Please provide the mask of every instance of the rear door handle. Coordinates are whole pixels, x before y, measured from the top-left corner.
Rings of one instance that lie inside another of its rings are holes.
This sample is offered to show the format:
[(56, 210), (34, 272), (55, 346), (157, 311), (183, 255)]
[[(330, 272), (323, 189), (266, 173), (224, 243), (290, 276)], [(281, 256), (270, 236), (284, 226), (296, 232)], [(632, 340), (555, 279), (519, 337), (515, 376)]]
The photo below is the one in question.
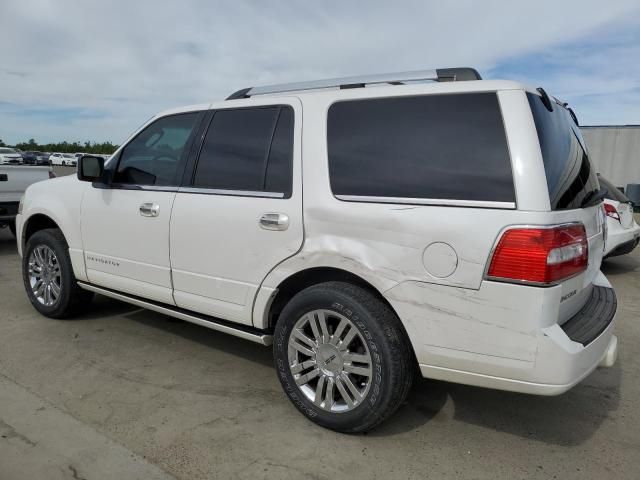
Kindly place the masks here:
[(158, 217), (160, 208), (158, 204), (153, 203), (149, 202), (147, 202), (140, 205), (139, 209), (140, 213), (142, 216), (151, 217)]
[(268, 230), (283, 231), (287, 229), (289, 225), (289, 218), (286, 214), (278, 213), (264, 213), (260, 218), (259, 222), (261, 228)]

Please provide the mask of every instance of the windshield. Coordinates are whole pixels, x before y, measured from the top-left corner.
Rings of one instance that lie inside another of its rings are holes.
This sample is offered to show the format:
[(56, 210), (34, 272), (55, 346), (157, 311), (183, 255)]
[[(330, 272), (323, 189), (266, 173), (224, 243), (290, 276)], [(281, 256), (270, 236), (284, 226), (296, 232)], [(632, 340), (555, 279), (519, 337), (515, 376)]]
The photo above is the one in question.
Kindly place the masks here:
[(621, 203), (626, 203), (630, 202), (629, 198), (625, 196), (621, 190), (608, 180), (598, 174), (598, 178), (600, 185), (608, 191), (604, 198), (617, 201)]
[(599, 183), (595, 171), (591, 165), (580, 130), (571, 117), (567, 109), (552, 101), (553, 111), (547, 109), (539, 95), (527, 93), (527, 97), (533, 114), (543, 159), (551, 206), (551, 210), (576, 209), (586, 206), (591, 198), (598, 200), (595, 194), (599, 189)]
[(64, 154), (62, 155), (66, 158), (76, 158), (73, 155), (69, 154)]
[(14, 150), (10, 148), (0, 148), (0, 153), (7, 154), (17, 153)]

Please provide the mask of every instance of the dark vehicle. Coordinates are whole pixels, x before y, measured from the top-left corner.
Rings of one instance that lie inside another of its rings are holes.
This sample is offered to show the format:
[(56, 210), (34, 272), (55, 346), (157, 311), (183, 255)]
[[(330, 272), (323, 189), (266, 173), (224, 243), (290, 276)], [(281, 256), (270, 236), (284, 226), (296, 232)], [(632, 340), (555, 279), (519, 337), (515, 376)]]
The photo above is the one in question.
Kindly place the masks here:
[(42, 152), (34, 151), (27, 151), (22, 154), (23, 160), (24, 165), (49, 165), (49, 155)]

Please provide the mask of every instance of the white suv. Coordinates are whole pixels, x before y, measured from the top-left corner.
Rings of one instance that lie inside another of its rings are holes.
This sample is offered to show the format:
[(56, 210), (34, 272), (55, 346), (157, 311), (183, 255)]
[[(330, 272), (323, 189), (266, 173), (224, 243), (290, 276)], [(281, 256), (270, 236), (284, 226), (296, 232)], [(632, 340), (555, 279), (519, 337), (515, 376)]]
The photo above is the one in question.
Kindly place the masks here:
[(614, 364), (618, 344), (613, 332), (616, 296), (600, 270), (605, 234), (602, 194), (573, 113), (546, 93), (509, 81), (482, 81), (474, 69), (441, 69), (432, 71), (342, 79), (243, 89), (222, 102), (180, 108), (159, 114), (137, 131), (107, 162), (92, 156), (81, 157), (77, 177), (64, 177), (29, 186), (16, 221), (26, 290), (33, 306), (46, 317), (66, 317), (88, 302), (94, 292), (274, 347), (275, 368), (286, 393), (301, 413), (320, 425), (343, 432), (368, 431), (392, 414), (407, 396), (416, 368), (425, 377), (486, 387), (545, 395), (560, 394), (579, 382), (598, 366)]

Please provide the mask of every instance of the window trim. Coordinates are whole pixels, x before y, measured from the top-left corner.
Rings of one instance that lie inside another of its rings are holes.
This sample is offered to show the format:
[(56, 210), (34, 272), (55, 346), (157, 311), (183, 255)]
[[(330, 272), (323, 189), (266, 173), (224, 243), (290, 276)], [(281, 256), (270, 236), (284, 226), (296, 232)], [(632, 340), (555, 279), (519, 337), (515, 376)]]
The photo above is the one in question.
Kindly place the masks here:
[(516, 202), (469, 200), (445, 199), (398, 197), (369, 196), (353, 195), (348, 195), (334, 194), (335, 198), (341, 201), (348, 202), (374, 203), (400, 204), (434, 206), (467, 207), (503, 209), (516, 209)]
[[(106, 171), (108, 178), (106, 184), (94, 182), (91, 184), (96, 188), (130, 190), (141, 190), (169, 192), (177, 192), (182, 185), (184, 180), (184, 174), (189, 164), (193, 146), (197, 137), (200, 133), (202, 126), (202, 121), (208, 110), (193, 110), (174, 113), (155, 118), (146, 124), (124, 145), (120, 148), (113, 167)], [(194, 126), (185, 144), (185, 149), (183, 155), (187, 156), (176, 171), (176, 185), (148, 185), (117, 182), (113, 181), (121, 161), (122, 154), (130, 144), (134, 141), (148, 128), (159, 121), (168, 118), (188, 114), (196, 114)]]
[[(505, 122), (498, 90), (481, 90), (481, 91), (434, 93), (388, 95), (376, 97), (364, 97), (341, 99), (330, 102), (327, 106), (325, 112), (325, 140), (327, 177), (330, 192), (335, 199), (344, 202), (369, 203), (396, 204), (435, 206), (480, 208), (493, 209), (517, 209), (517, 195), (513, 162), (507, 128)], [(329, 113), (332, 107), (337, 104), (358, 101), (380, 100), (402, 98), (429, 97), (436, 96), (477, 94), (480, 93), (491, 93), (495, 95), (503, 129), (509, 162), (509, 169), (513, 183), (514, 201), (510, 202), (502, 201), (451, 199), (426, 198), (396, 197), (356, 195), (336, 194), (332, 189), (329, 162), (329, 140), (328, 136), (329, 118)]]
[(276, 198), (281, 199), (285, 198), (285, 194), (281, 192), (252, 191), (248, 190), (236, 190), (218, 189), (194, 187), (187, 187), (183, 186), (178, 189), (179, 193), (208, 194), (206, 195), (236, 196), (245, 197), (272, 198)]
[[(241, 107), (221, 108), (208, 109), (208, 116), (203, 123), (200, 137), (194, 147), (193, 161), (188, 167), (190, 171), (179, 190), (180, 193), (186, 193), (241, 197), (262, 198), (289, 199), (293, 197), (294, 177), (295, 151), (296, 134), (295, 136), (296, 111), (293, 105), (286, 103), (276, 103), (263, 105), (250, 105)], [(279, 108), (277, 116), (272, 129), (269, 146), (266, 157), (263, 161), (262, 170), (263, 186), (266, 186), (266, 173), (268, 169), (270, 154), (276, 130), (284, 108), (288, 108), (293, 116), (291, 157), (289, 161), (290, 175), (290, 192), (251, 191), (247, 190), (222, 189), (202, 187), (194, 187), (195, 177), (207, 134), (215, 116), (219, 112), (228, 111), (264, 109), (265, 108)]]

